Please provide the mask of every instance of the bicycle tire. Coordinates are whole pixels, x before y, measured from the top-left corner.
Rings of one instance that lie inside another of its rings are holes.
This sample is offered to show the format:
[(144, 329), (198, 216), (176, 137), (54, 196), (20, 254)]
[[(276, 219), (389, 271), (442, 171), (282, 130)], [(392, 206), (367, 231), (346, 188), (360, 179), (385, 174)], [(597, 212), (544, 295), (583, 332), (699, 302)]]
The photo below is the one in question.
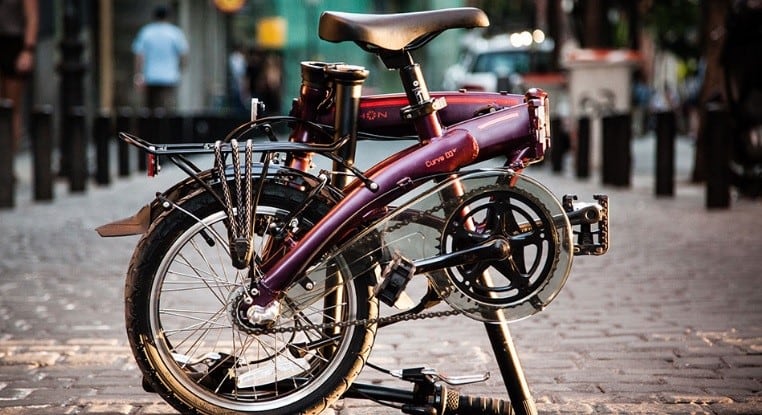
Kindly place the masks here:
[[(212, 273), (235, 270), (230, 263), (210, 264), (211, 253), (205, 259), (204, 270), (192, 269), (191, 258), (202, 248), (206, 254), (205, 238), (220, 234), (226, 218), (224, 212), (207, 191), (201, 189), (176, 202), (182, 209), (174, 208), (162, 213), (139, 242), (130, 264), (125, 291), (127, 332), (133, 353), (147, 385), (181, 413), (207, 414), (218, 413), (252, 413), (273, 415), (319, 413), (340, 397), (359, 373), (371, 349), (375, 334), (375, 326), (349, 326), (331, 334), (337, 339), (312, 350), (309, 342), (318, 343), (297, 334), (253, 336), (240, 329), (227, 307), (238, 294), (239, 279)], [(335, 307), (343, 319), (375, 318), (378, 313), (378, 302), (372, 299), (371, 281), (364, 277), (356, 259), (347, 257), (352, 252), (344, 252), (334, 258), (342, 284), (342, 300)], [(286, 217), (304, 202), (305, 193), (285, 183), (272, 181), (265, 184), (256, 212), (258, 218), (278, 219)], [(304, 232), (329, 210), (326, 200), (305, 212), (300, 225)], [(311, 317), (302, 310), (290, 310), (292, 322), (285, 318), (283, 324), (304, 324)], [(240, 385), (244, 376), (249, 375), (254, 385)], [(206, 355), (208, 361), (190, 364)], [(208, 249), (221, 249), (218, 243)], [(294, 350), (306, 356), (295, 357)], [(283, 378), (278, 377), (279, 372), (287, 371)], [(212, 295), (199, 296), (206, 290)]]

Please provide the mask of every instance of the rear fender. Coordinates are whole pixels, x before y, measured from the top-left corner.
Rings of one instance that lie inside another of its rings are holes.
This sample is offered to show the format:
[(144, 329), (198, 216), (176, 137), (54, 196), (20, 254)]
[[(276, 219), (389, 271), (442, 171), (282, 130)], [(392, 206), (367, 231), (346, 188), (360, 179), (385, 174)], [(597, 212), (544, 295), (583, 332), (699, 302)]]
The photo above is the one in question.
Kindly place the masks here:
[[(213, 170), (206, 170), (197, 175), (198, 179), (189, 177), (177, 183), (162, 193), (157, 193), (157, 197), (132, 216), (102, 225), (96, 228), (96, 232), (102, 237), (117, 237), (144, 234), (160, 214), (166, 209), (165, 202), (175, 202), (203, 187), (199, 180), (215, 188), (220, 182)], [(316, 187), (322, 181), (315, 177), (305, 172), (284, 167), (269, 165), (266, 179), (300, 188), (307, 192)], [(341, 198), (341, 191), (327, 184), (321, 191), (321, 195), (334, 203)], [(263, 163), (253, 163), (252, 168), (252, 176), (256, 178), (261, 176), (263, 169)], [(226, 169), (226, 177), (229, 183), (234, 179), (234, 172), (231, 165)], [(240, 166), (241, 174), (244, 175), (244, 166)]]

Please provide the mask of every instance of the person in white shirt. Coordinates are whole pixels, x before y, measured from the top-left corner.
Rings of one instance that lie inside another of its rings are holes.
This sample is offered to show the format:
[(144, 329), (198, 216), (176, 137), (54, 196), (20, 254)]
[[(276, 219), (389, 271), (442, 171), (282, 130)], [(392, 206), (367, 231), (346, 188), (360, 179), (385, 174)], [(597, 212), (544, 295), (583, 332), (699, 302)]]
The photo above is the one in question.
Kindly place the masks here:
[(137, 87), (145, 90), (145, 105), (150, 109), (163, 108), (168, 110), (174, 109), (176, 101), (176, 88), (179, 84), (181, 77), (181, 71), (186, 62), (189, 48), (186, 38), (181, 29), (168, 21), (168, 7), (160, 6), (154, 10), (154, 21), (141, 28), (132, 45), (132, 50), (135, 55), (135, 69), (134, 82)]

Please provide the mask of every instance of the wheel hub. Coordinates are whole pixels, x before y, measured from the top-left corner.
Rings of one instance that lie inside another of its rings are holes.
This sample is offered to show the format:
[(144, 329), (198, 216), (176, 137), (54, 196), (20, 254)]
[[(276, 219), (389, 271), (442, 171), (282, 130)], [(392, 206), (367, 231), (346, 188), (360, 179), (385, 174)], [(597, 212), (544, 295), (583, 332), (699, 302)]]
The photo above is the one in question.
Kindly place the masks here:
[(236, 289), (230, 294), (228, 304), (228, 312), (232, 322), (236, 328), (248, 334), (255, 334), (256, 330), (268, 329), (274, 326), (280, 314), (280, 304), (277, 300), (266, 306), (260, 306), (255, 304), (253, 298), (244, 285)]

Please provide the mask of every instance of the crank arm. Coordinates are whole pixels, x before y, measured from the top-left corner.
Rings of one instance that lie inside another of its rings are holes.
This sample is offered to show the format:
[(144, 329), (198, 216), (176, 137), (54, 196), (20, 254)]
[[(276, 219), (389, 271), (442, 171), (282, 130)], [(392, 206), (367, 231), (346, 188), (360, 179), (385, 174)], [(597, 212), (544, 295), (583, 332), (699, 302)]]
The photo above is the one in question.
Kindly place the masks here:
[(416, 274), (426, 273), (445, 268), (462, 265), (495, 260), (504, 260), (510, 257), (510, 242), (502, 238), (497, 238), (488, 241), (476, 246), (447, 254), (438, 255), (430, 258), (414, 261), (415, 271)]

